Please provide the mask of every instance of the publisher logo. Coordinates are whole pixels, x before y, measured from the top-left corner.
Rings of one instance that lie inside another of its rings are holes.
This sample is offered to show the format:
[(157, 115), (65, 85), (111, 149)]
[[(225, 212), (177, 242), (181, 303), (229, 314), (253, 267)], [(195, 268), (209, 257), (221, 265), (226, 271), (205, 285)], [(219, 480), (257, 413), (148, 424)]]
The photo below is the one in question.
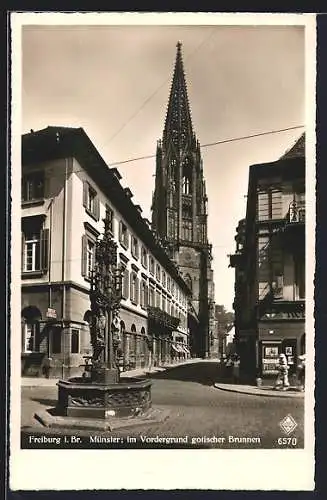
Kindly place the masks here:
[(280, 427), (287, 435), (292, 433), (295, 429), (297, 426), (297, 424), (293, 417), (289, 414), (281, 420), (279, 424)]

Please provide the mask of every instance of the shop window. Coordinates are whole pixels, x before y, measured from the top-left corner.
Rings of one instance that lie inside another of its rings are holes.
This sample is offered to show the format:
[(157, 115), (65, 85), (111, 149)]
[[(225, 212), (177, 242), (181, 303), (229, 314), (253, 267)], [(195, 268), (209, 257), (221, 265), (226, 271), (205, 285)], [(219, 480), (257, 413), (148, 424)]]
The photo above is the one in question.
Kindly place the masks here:
[(71, 334), (71, 353), (79, 353), (80, 349), (80, 345), (79, 347), (80, 341), (80, 337), (79, 330), (77, 329), (72, 329)]
[(87, 213), (93, 218), (98, 221), (100, 217), (100, 209), (99, 198), (95, 189), (86, 181), (84, 181), (83, 184), (83, 206), (84, 206)]
[(23, 175), (22, 181), (22, 202), (28, 202), (40, 200), (44, 199), (44, 171), (39, 171)]

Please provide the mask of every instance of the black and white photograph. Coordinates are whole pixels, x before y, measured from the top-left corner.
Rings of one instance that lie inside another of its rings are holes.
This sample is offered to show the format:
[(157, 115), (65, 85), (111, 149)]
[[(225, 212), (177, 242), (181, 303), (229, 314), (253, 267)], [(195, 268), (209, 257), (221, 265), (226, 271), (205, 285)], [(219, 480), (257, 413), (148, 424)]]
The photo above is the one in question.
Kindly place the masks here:
[[(95, 465), (97, 453), (120, 471), (107, 487), (129, 487), (119, 465), (136, 453), (136, 472), (144, 462), (143, 477), (167, 462), (190, 464), (185, 482), (174, 479), (174, 487), (198, 487), (197, 467), (210, 461), (213, 468), (224, 461), (229, 473), (217, 473), (222, 486), (235, 474), (235, 466), (248, 460), (259, 469), (239, 481), (243, 489), (279, 489), (313, 489), (314, 456), (314, 334), (313, 303), (315, 207), (315, 15), (249, 14), (104, 14), (14, 13), (11, 20), (12, 66), (11, 176), (12, 184), (11, 390), (12, 476), (22, 481), (25, 489), (46, 487), (46, 473), (33, 477), (34, 460), (40, 461), (46, 471), (51, 460), (63, 469), (63, 480), (51, 488), (67, 487), (64, 469), (73, 457), (88, 456), (88, 467)], [(89, 484), (84, 463), (72, 488), (81, 489)], [(259, 468), (274, 471), (269, 480), (260, 482)], [(218, 480), (213, 473), (202, 486), (215, 489)]]

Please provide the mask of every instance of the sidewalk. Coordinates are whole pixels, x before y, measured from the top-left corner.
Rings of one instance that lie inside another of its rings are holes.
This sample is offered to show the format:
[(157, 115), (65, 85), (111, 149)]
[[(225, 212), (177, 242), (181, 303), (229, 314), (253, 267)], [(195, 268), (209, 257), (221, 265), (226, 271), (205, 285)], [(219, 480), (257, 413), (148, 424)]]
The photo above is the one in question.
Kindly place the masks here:
[[(129, 371), (121, 372), (121, 378), (129, 378), (145, 376), (150, 373), (155, 373), (163, 371), (168, 369), (185, 365), (192, 363), (207, 361), (200, 358), (193, 358), (195, 359), (190, 359), (177, 363), (161, 365), (162, 366), (152, 367), (150, 371), (147, 367), (134, 369)], [(42, 377), (21, 377), (21, 387), (50, 387), (55, 386), (60, 378), (49, 378), (49, 379)], [(218, 361), (214, 360), (207, 360), (210, 361)]]
[(262, 396), (267, 397), (298, 398), (304, 398), (304, 392), (298, 390), (297, 388), (292, 386), (286, 391), (275, 390), (273, 386), (262, 386), (260, 387), (248, 385), (240, 385), (224, 383), (215, 383), (214, 386), (218, 389), (231, 392), (252, 395)]

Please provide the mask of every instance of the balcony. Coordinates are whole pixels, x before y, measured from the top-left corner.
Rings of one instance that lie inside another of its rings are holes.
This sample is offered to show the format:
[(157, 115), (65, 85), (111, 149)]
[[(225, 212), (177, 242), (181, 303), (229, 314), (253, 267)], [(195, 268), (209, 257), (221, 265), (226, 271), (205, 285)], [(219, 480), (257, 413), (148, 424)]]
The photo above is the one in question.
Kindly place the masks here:
[(288, 214), (287, 215), (287, 224), (294, 224), (305, 223), (305, 202), (303, 201), (296, 201), (294, 200), (290, 205)]

